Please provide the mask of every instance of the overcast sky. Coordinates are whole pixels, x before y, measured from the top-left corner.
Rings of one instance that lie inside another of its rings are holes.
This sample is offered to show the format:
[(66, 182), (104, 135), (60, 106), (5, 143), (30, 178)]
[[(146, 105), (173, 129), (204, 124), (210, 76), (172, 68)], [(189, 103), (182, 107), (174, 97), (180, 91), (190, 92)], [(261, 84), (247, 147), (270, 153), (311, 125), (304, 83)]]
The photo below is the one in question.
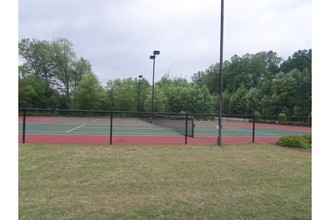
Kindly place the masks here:
[[(183, 77), (190, 81), (192, 74), (206, 69), (211, 65), (219, 62), (220, 20), (220, 0), (72, 0), (19, 0), (19, 39), (26, 38), (52, 41), (55, 38), (65, 38), (72, 42), (77, 58), (82, 57), (90, 61), (94, 72), (103, 84), (110, 79), (142, 76), (151, 82), (152, 78), (152, 62), (149, 58), (154, 50), (160, 50), (160, 54), (156, 59), (156, 72), (155, 81), (159, 80), (165, 73), (169, 73), (171, 77)], [(252, 54), (262, 51), (272, 50), (285, 60), (299, 49), (312, 49), (312, 17), (311, 0), (225, 0), (224, 53), (224, 60), (228, 60), (235, 54), (240, 56), (248, 53)]]

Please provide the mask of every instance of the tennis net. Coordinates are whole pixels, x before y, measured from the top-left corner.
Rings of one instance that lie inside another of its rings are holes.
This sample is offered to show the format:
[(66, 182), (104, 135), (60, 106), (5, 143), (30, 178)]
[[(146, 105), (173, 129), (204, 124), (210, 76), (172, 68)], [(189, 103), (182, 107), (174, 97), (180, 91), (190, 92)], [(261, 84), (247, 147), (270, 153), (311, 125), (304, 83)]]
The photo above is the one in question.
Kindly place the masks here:
[(160, 114), (140, 114), (140, 119), (147, 122), (160, 127), (164, 127), (169, 128), (180, 134), (185, 136), (194, 137), (194, 128), (195, 126), (194, 121), (194, 117), (186, 115), (180, 115)]

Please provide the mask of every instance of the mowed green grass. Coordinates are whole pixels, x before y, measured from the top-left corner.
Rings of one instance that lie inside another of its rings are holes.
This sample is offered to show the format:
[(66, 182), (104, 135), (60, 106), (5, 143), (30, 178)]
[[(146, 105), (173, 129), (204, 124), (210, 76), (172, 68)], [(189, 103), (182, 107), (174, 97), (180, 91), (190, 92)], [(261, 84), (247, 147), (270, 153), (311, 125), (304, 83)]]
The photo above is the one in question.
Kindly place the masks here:
[(19, 219), (26, 219), (311, 219), (311, 152), (296, 150), (270, 145), (253, 144), (214, 146), (111, 146), (73, 145), (53, 145), (19, 144)]

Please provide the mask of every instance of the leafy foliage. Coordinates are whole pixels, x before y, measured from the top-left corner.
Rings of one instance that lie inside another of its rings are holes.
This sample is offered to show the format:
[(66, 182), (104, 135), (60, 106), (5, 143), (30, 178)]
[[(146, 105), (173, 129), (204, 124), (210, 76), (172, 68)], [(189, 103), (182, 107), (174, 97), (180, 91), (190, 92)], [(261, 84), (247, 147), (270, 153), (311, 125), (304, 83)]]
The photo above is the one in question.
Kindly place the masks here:
[(277, 144), (283, 146), (290, 147), (303, 148), (307, 148), (311, 147), (311, 135), (309, 134), (307, 135), (287, 135), (280, 138), (280, 140), (278, 140)]
[[(19, 68), (19, 107), (42, 108), (62, 108), (96, 109), (126, 111), (151, 111), (151, 101), (152, 85), (143, 78), (110, 79), (103, 88), (92, 70), (92, 66), (87, 59), (80, 57), (78, 60), (73, 49), (73, 45), (68, 39), (60, 38), (53, 41), (23, 39), (18, 43), (19, 55), (23, 61)], [(311, 114), (311, 81), (312, 77), (311, 66), (312, 50), (299, 50), (285, 60), (272, 51), (262, 52), (255, 54), (246, 54), (242, 56), (235, 55), (228, 61), (224, 61), (222, 105), (223, 113), (238, 114), (253, 114), (258, 111), (261, 115), (278, 115), (282, 113), (286, 115), (306, 116)], [(180, 77), (171, 78), (167, 73), (154, 86), (155, 95), (154, 100), (154, 111), (217, 113), (219, 106), (219, 63), (210, 65), (205, 71), (199, 71), (192, 75), (192, 82)]]
[(313, 134), (309, 133), (302, 136), (307, 140), (307, 141), (310, 145), (311, 147), (312, 143), (312, 135)]
[(287, 118), (285, 114), (286, 113), (280, 113), (278, 119), (279, 119), (278, 123), (280, 124), (284, 124), (287, 120)]
[[(26, 89), (32, 86), (36, 88), (34, 84), (31, 80), (33, 75), (45, 88), (41, 90), (37, 89), (39, 94), (37, 99), (42, 99), (42, 95), (46, 97), (46, 99), (51, 99), (53, 103), (28, 102), (24, 101), (20, 101), (20, 107), (51, 108), (69, 108), (74, 106), (73, 92), (81, 79), (88, 73), (92, 71), (91, 66), (88, 61), (82, 58), (77, 61), (73, 48), (73, 44), (66, 39), (60, 38), (51, 42), (38, 40), (22, 39), (19, 43), (19, 55), (25, 62), (19, 66), (20, 88), (19, 86), (20, 91)], [(23, 99), (21, 96), (19, 100), (34, 99), (32, 93), (26, 93)]]
[(77, 87), (76, 92), (75, 90), (76, 107), (79, 109), (89, 109), (87, 110), (99, 109), (104, 99), (105, 93), (103, 88), (100, 84), (95, 74), (91, 73), (90, 73), (85, 76), (82, 79)]
[[(303, 115), (307, 116), (311, 110), (311, 50), (300, 50), (287, 60), (277, 57), (276, 53), (272, 51), (253, 54), (246, 54), (242, 56), (235, 55), (231, 57), (230, 61), (225, 61), (223, 73), (223, 107), (224, 113), (245, 113), (252, 114), (257, 111), (264, 115), (277, 115), (282, 112), (288, 115)], [(192, 80), (195, 84), (201, 86), (205, 85), (211, 94), (216, 96), (218, 92), (218, 86), (219, 64), (214, 64), (204, 71), (199, 71), (193, 75)]]

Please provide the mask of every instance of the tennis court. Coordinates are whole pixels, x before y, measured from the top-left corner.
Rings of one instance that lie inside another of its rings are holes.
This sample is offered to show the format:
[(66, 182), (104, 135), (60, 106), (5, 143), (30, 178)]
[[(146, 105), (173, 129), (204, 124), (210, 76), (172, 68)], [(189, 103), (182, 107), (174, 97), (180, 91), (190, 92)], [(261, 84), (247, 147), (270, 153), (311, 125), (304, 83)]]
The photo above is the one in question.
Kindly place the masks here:
[[(25, 121), (25, 129), (23, 133), (23, 117), (19, 117), (19, 142), (30, 143), (73, 144), (132, 144), (137, 145), (148, 144), (152, 145), (189, 144), (215, 144), (217, 139), (218, 132), (217, 127), (217, 120), (195, 120), (193, 128), (193, 137), (187, 137), (178, 133), (178, 131), (170, 127), (158, 126), (136, 118), (130, 117), (121, 118), (117, 117), (112, 118), (108, 117), (74, 117), (52, 116), (26, 116)], [(243, 119), (227, 119), (222, 120), (223, 127), (222, 132), (222, 143), (226, 144), (235, 143), (248, 143), (253, 141), (253, 122)], [(312, 132), (310, 127), (255, 123), (254, 141), (260, 143), (275, 143), (281, 136), (289, 134), (303, 134)], [(184, 121), (181, 125), (175, 125), (184, 128)]]

